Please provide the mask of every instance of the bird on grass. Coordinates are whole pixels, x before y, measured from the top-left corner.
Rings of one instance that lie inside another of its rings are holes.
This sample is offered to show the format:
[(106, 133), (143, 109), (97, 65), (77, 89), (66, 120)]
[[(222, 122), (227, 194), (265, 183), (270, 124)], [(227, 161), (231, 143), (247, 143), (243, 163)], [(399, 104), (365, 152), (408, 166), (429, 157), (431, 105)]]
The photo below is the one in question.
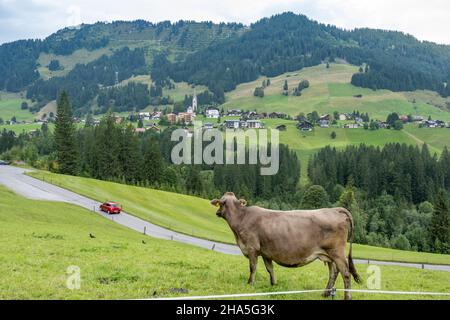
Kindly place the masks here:
[(94, 235), (90, 233), (90, 235), (89, 233), (90, 238), (96, 238), (95, 235)]

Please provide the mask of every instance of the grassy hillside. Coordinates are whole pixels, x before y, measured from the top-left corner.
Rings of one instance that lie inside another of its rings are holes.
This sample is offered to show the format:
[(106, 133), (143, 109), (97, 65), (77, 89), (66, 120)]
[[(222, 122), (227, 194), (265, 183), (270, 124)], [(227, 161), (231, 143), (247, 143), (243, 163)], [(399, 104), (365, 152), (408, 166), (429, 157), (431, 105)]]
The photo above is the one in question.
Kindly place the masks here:
[[(99, 201), (111, 200), (119, 201), (127, 212), (154, 223), (180, 232), (218, 241), (231, 243), (235, 243), (233, 235), (225, 221), (216, 217), (215, 213), (216, 209), (210, 205), (209, 201), (195, 197), (144, 188), (130, 186), (86, 178), (60, 175), (42, 171), (29, 173), (30, 175), (73, 191)], [(412, 262), (423, 262), (439, 264), (450, 264), (450, 255), (443, 255), (395, 250), (359, 245), (354, 245), (354, 256), (358, 258)]]
[(30, 106), (30, 102), (24, 99), (16, 98), (10, 99), (0, 99), (0, 117), (5, 121), (9, 121), (14, 115), (18, 121), (30, 121), (34, 119), (34, 115), (28, 110), (21, 110), (21, 105), (23, 101), (27, 101)]
[[(255, 287), (246, 286), (248, 267), (246, 258), (226, 255), (173, 242), (145, 237), (88, 211), (69, 204), (35, 201), (22, 198), (0, 186), (0, 240), (0, 299), (119, 299), (257, 292), (309, 289), (321, 289), (326, 285), (328, 270), (319, 262), (299, 269), (287, 269), (276, 266), (275, 271), (278, 277), (278, 286), (271, 287), (262, 263), (260, 260)], [(446, 292), (450, 290), (447, 272), (429, 271), (406, 268), (382, 266), (382, 290), (432, 291)], [(66, 270), (70, 266), (80, 267), (81, 287), (77, 290), (68, 290), (66, 284), (68, 275)], [(426, 299), (426, 296), (402, 296), (354, 294), (354, 299)], [(279, 299), (321, 299), (320, 294), (273, 296)], [(366, 266), (356, 266), (364, 280), (366, 276)], [(337, 287), (342, 289), (342, 281), (339, 277)], [(364, 285), (353, 285), (353, 288), (364, 289)], [(89, 233), (96, 235), (94, 239), (90, 238)]]
[[(306, 68), (300, 71), (286, 73), (270, 79), (272, 84), (265, 89), (265, 94), (264, 98), (253, 97), (253, 92), (255, 88), (260, 86), (265, 77), (262, 77), (255, 81), (242, 84), (226, 95), (227, 102), (223, 105), (227, 109), (234, 108), (248, 110), (257, 110), (261, 112), (283, 112), (295, 116), (302, 112), (307, 113), (315, 110), (322, 114), (338, 111), (344, 113), (356, 110), (369, 113), (369, 117), (384, 120), (389, 113), (394, 112), (401, 114), (421, 115), (425, 117), (431, 116), (435, 119), (450, 121), (450, 110), (442, 106), (450, 99), (442, 99), (438, 94), (430, 92), (419, 92), (414, 95), (410, 93), (397, 93), (386, 90), (374, 90), (356, 87), (350, 84), (352, 75), (358, 71), (358, 67), (346, 64), (332, 64), (328, 70), (325, 65)], [(307, 79), (310, 83), (310, 87), (302, 92), (302, 96), (298, 97), (290, 95), (286, 97), (282, 95), (283, 82), (288, 81), (289, 91), (297, 86), (300, 81)], [(353, 97), (360, 94), (362, 98)]]
[[(422, 146), (426, 142), (431, 152), (439, 154), (445, 146), (450, 147), (450, 130), (446, 128), (419, 128), (414, 125), (405, 125), (404, 129), (400, 131), (383, 129), (372, 131), (361, 128), (357, 129), (331, 128), (321, 128), (317, 127), (311, 132), (302, 132), (297, 129), (295, 121), (276, 119), (263, 120), (267, 128), (274, 128), (281, 124), (286, 124), (287, 130), (279, 133), (281, 143), (287, 144), (292, 150), (296, 151), (302, 166), (302, 182), (307, 183), (306, 170), (309, 158), (320, 149), (328, 145), (337, 148), (344, 148), (348, 145), (358, 145), (362, 143), (381, 147), (387, 143), (403, 143)], [(336, 138), (332, 140), (331, 135), (332, 131), (336, 132)]]
[[(163, 96), (170, 96), (175, 102), (184, 100), (185, 95), (192, 95), (196, 92), (197, 94), (209, 89), (205, 86), (200, 85), (196, 86), (192, 86), (185, 82), (174, 82), (175, 88), (171, 89), (163, 88)], [(142, 75), (138, 76), (132, 77), (122, 82), (123, 85), (131, 81), (138, 82), (146, 84), (150, 87), (152, 80), (150, 76), (146, 75)], [(151, 109), (155, 108), (152, 105), (150, 108)]]

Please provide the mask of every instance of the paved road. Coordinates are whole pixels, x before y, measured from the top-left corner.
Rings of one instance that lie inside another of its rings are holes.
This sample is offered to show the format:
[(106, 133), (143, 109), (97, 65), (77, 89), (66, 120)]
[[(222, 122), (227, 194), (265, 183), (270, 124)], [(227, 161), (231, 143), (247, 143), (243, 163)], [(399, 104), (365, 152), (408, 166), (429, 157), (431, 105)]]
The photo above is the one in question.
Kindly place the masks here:
[[(75, 204), (85, 208), (103, 216), (120, 224), (134, 230), (152, 237), (180, 242), (212, 250), (226, 254), (237, 255), (241, 255), (240, 249), (234, 245), (230, 245), (202, 239), (178, 233), (153, 224), (124, 212), (119, 215), (115, 215), (111, 216), (98, 210), (100, 203), (96, 201), (67, 190), (31, 177), (22, 174), (30, 170), (9, 166), (0, 165), (0, 184), (4, 185), (18, 194), (30, 199), (56, 201), (65, 202)], [(355, 259), (355, 263), (362, 264), (369, 264), (399, 266), (433, 270), (450, 271), (450, 266), (392, 262), (382, 261), (372, 261)]]

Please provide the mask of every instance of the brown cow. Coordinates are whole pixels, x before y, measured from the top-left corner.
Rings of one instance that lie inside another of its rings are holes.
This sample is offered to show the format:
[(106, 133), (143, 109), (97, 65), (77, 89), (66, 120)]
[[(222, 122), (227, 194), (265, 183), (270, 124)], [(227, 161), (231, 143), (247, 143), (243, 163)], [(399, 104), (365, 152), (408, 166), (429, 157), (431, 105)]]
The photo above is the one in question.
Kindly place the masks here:
[[(353, 221), (351, 213), (343, 208), (337, 208), (303, 211), (275, 211), (254, 206), (246, 208), (246, 200), (238, 200), (233, 192), (228, 192), (220, 199), (211, 200), (211, 204), (218, 207), (217, 216), (224, 218), (229, 225), (235, 236), (237, 244), (250, 263), (250, 276), (248, 282), (253, 286), (258, 257), (262, 256), (267, 270), (270, 275), (271, 285), (276, 284), (272, 261), (282, 266), (291, 268), (304, 266), (318, 259), (326, 263), (329, 268), (329, 280), (323, 296), (328, 297), (340, 272), (344, 280), (345, 289), (350, 289), (352, 275), (357, 283), (361, 282), (352, 260), (352, 243)], [(348, 262), (345, 256), (345, 249), (348, 236), (350, 239)], [(344, 299), (351, 299), (351, 293), (346, 291)]]

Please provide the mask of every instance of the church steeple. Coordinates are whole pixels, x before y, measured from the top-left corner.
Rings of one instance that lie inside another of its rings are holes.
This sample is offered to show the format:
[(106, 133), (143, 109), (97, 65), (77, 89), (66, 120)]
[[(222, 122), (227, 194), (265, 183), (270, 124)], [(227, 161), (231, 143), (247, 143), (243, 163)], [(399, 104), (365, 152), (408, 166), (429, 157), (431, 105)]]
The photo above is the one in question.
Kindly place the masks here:
[(197, 98), (196, 91), (194, 88), (194, 93), (192, 101), (192, 108), (194, 112), (197, 111)]

